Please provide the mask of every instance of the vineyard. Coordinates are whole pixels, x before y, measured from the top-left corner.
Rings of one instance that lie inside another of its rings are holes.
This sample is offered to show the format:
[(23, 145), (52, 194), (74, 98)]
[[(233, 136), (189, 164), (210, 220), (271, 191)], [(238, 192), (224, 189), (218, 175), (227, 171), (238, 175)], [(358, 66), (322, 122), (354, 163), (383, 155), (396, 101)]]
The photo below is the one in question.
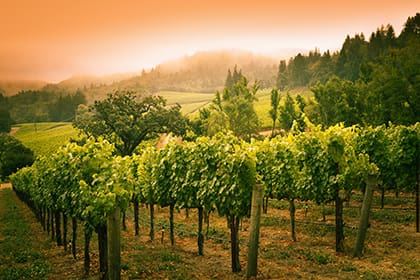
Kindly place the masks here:
[(36, 156), (42, 155), (46, 155), (54, 152), (61, 146), (66, 143), (72, 138), (77, 138), (78, 134), (77, 130), (73, 128), (71, 123), (62, 123), (53, 122), (49, 123), (32, 123), (20, 124), (14, 127), (16, 131), (13, 136), (20, 140), (26, 146), (33, 150)]
[[(90, 242), (94, 231), (98, 235), (99, 270), (103, 278), (119, 279), (121, 267), (120, 242), (120, 210), (122, 218), (122, 228), (126, 230), (128, 217), (133, 216), (133, 223), (128, 222), (137, 237), (140, 233), (140, 224), (147, 223), (150, 241), (163, 236), (161, 212), (168, 208), (167, 220), (164, 224), (171, 246), (175, 247), (182, 227), (179, 217), (179, 211), (191, 211), (188, 215), (196, 215), (196, 229), (188, 228), (185, 232), (196, 235), (196, 252), (200, 255), (205, 255), (205, 236), (209, 236), (210, 216), (224, 217), (224, 227), (229, 229), (228, 235), (222, 234), (222, 243), (226, 240), (231, 253), (231, 272), (240, 272), (244, 264), (243, 252), (249, 244), (241, 238), (249, 222), (253, 186), (260, 184), (264, 185), (264, 214), (273, 210), (269, 207), (289, 209), (289, 225), (274, 217), (270, 219), (263, 215), (261, 231), (262, 241), (268, 225), (278, 224), (279, 228), (289, 227), (290, 240), (300, 240), (295, 226), (302, 222), (302, 209), (316, 207), (321, 209), (322, 218), (320, 230), (326, 226), (325, 217), (333, 209), (335, 236), (328, 241), (338, 254), (361, 257), (364, 248), (359, 236), (363, 223), (358, 221), (358, 209), (372, 186), (381, 193), (380, 207), (386, 207), (386, 193), (410, 194), (416, 214), (410, 221), (411, 231), (419, 231), (419, 207), (418, 200), (420, 148), (420, 125), (407, 127), (399, 126), (368, 128), (334, 126), (325, 131), (313, 126), (303, 133), (294, 133), (281, 137), (247, 143), (231, 135), (219, 134), (212, 138), (202, 137), (193, 142), (181, 142), (175, 139), (159, 149), (152, 146), (144, 147), (140, 154), (126, 157), (115, 156), (114, 146), (105, 141), (88, 140), (84, 145), (68, 144), (47, 157), (40, 157), (32, 167), (22, 169), (11, 178), (15, 190), (19, 197), (33, 209), (43, 228), (50, 233), (59, 246), (67, 247), (70, 239), (72, 255), (77, 258), (78, 226), (83, 225), (84, 245), (84, 268), (86, 275), (90, 270)], [(320, 262), (334, 262), (333, 258), (311, 254), (305, 257)], [(289, 247), (276, 253), (285, 256), (294, 254)], [(349, 208), (353, 225), (351, 230), (347, 230)], [(268, 258), (267, 248), (260, 249), (262, 258)], [(355, 241), (357, 236), (357, 246), (348, 243), (349, 239)], [(144, 216), (145, 209), (140, 205), (147, 205), (148, 216)], [(356, 215), (349, 207), (350, 203), (355, 206)]]

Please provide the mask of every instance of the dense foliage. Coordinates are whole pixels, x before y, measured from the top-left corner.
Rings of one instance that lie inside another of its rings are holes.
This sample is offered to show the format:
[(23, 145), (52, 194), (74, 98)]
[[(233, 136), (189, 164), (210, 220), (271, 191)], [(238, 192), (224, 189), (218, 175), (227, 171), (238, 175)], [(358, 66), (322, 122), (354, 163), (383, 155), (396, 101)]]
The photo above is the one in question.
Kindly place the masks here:
[[(419, 40), (420, 13), (408, 20), (399, 37), (395, 36), (392, 26), (382, 27), (366, 41), (363, 34), (347, 37), (340, 52), (334, 54), (313, 52), (307, 56), (299, 54), (288, 62), (280, 62), (276, 89), (271, 92), (272, 133), (274, 137), (277, 119), (283, 131), (282, 135), (261, 142), (252, 140), (252, 136), (258, 129), (258, 119), (253, 106), (259, 85), (248, 86), (248, 81), (235, 66), (233, 73), (229, 69), (222, 93), (217, 91), (211, 107), (200, 110), (200, 118), (194, 125), (197, 134), (211, 135), (213, 137), (199, 137), (192, 142), (171, 141), (165, 146), (158, 148), (145, 144), (142, 150), (136, 149), (143, 140), (154, 139), (159, 133), (172, 131), (180, 136), (186, 133), (188, 120), (181, 115), (179, 106), (167, 107), (164, 98), (151, 96), (138, 98), (133, 92), (116, 92), (90, 106), (79, 106), (74, 126), (85, 132), (90, 138), (79, 143), (72, 143), (47, 156), (41, 157), (30, 167), (22, 169), (11, 177), (15, 191), (38, 211), (54, 211), (58, 229), (60, 213), (84, 221), (87, 241), (94, 228), (98, 232), (100, 244), (106, 234), (106, 218), (117, 209), (125, 210), (131, 204), (145, 203), (149, 205), (152, 239), (154, 205), (169, 207), (171, 243), (174, 243), (173, 210), (178, 209), (198, 208), (198, 252), (203, 255), (204, 238), (202, 232), (203, 214), (215, 210), (227, 219), (231, 234), (232, 272), (240, 271), (238, 230), (241, 218), (249, 215), (252, 187), (258, 182), (264, 184), (266, 197), (289, 200), (292, 238), (296, 240), (294, 226), (295, 200), (312, 201), (318, 204), (335, 202), (336, 230), (336, 251), (344, 251), (344, 220), (342, 208), (343, 202), (351, 197), (353, 190), (364, 190), (368, 175), (376, 175), (382, 192), (386, 190), (415, 192), (417, 203), (417, 231), (419, 231), (420, 113), (419, 107), (420, 73)], [(28, 91), (9, 98), (11, 115), (21, 112), (21, 120), (35, 120), (73, 118), (75, 106), (85, 102), (81, 93), (65, 96), (44, 94), (40, 91)], [(33, 155), (12, 138), (2, 134), (0, 144), (0, 176), (6, 176), (20, 167), (32, 163)], [(279, 90), (311, 85), (316, 102), (287, 94), (284, 103), (280, 104)], [(0, 116), (6, 123), (3, 129), (7, 131), (8, 110), (0, 109)], [(101, 261), (106, 255), (106, 247), (100, 247)], [(314, 126), (309, 119), (322, 125)], [(37, 104), (40, 110), (34, 110), (33, 104)], [(219, 131), (233, 131), (223, 135)]]
[[(364, 34), (356, 34), (352, 37), (348, 35), (343, 43), (341, 50), (332, 54), (328, 51), (321, 54), (317, 48), (306, 55), (300, 53), (293, 57), (286, 63), (286, 61), (281, 61), (278, 68), (277, 81), (277, 85), (279, 89), (291, 88), (314, 85), (318, 82), (324, 83), (334, 75), (344, 80), (355, 81), (359, 79), (368, 79), (372, 72), (372, 68), (381, 67), (386, 64), (384, 60), (391, 58), (394, 51), (411, 52), (413, 47), (418, 47), (419, 39), (420, 14), (418, 13), (414, 16), (408, 18), (400, 35), (397, 38), (392, 25), (382, 26), (372, 33), (367, 41)], [(412, 63), (413, 58), (406, 61)], [(404, 67), (401, 63), (398, 67)]]
[[(76, 87), (68, 87), (63, 84), (46, 86), (39, 90), (25, 90), (14, 96), (7, 97), (7, 102), (0, 102), (7, 105), (11, 119), (16, 123), (48, 121), (63, 121), (73, 119), (76, 105), (86, 103), (86, 97), (91, 102), (106, 98), (106, 93), (122, 90), (134, 91), (149, 94), (162, 90), (209, 92), (222, 91), (229, 81), (225, 76), (226, 70), (237, 63), (250, 81), (258, 80), (261, 89), (276, 87), (281, 91), (310, 87), (314, 94), (316, 103), (311, 99), (306, 100), (308, 104), (303, 112), (312, 122), (322, 124), (326, 127), (342, 122), (348, 125), (358, 124), (375, 126), (391, 122), (395, 124), (411, 125), (419, 121), (420, 116), (419, 83), (420, 59), (418, 50), (420, 45), (419, 27), (420, 13), (408, 18), (398, 37), (391, 25), (381, 26), (368, 37), (361, 33), (346, 37), (340, 50), (334, 53), (327, 51), (323, 53), (316, 49), (307, 54), (299, 53), (288, 61), (282, 60), (276, 69), (275, 62), (245, 53), (235, 55), (227, 53), (201, 53), (174, 63), (163, 64), (149, 71), (143, 71), (141, 75), (108, 86), (101, 84), (77, 83)], [(201, 114), (202, 123), (198, 126), (200, 135), (208, 134), (207, 127), (231, 126), (231, 130), (236, 131), (235, 125), (228, 125), (225, 114), (213, 114), (210, 124), (206, 121), (210, 116), (210, 112), (203, 110)], [(231, 111), (230, 115), (243, 122), (239, 117), (246, 112), (253, 115), (247, 104), (238, 101), (236, 108), (242, 106), (245, 110), (227, 110), (227, 105), (224, 112)], [(287, 131), (290, 127), (290, 106), (285, 108), (284, 121), (281, 125)], [(1, 125), (7, 129), (7, 112), (0, 108)], [(253, 116), (248, 126), (253, 130), (256, 123)], [(234, 71), (231, 75), (231, 81), (236, 80)], [(223, 91), (219, 99), (223, 99)]]
[[(203, 242), (202, 225), (203, 211), (217, 210), (220, 215), (226, 216), (231, 231), (232, 271), (240, 271), (238, 230), (241, 217), (249, 215), (252, 187), (258, 180), (264, 184), (266, 196), (279, 199), (287, 199), (290, 203), (293, 239), (297, 239), (294, 232), (294, 200), (313, 201), (319, 204), (335, 201), (336, 209), (336, 251), (343, 251), (344, 240), (342, 203), (349, 198), (354, 190), (363, 190), (368, 176), (379, 173), (379, 184), (387, 184), (388, 189), (418, 193), (420, 156), (419, 152), (420, 134), (419, 125), (407, 127), (399, 126), (362, 129), (355, 127), (334, 126), (325, 131), (308, 123), (307, 132), (293, 132), (284, 137), (278, 137), (260, 142), (247, 143), (229, 134), (217, 134), (214, 138), (200, 137), (193, 142), (170, 141), (167, 145), (159, 149), (151, 146), (143, 148), (142, 154), (122, 157), (114, 155), (116, 149), (106, 141), (89, 139), (82, 147), (73, 142), (50, 156), (39, 158), (31, 168), (24, 168), (11, 177), (15, 191), (28, 198), (37, 209), (49, 208), (84, 221), (87, 228), (96, 228), (99, 234), (101, 225), (105, 223), (107, 217), (116, 207), (124, 211), (133, 199), (150, 205), (151, 218), (153, 206), (169, 207), (172, 214), (174, 209), (197, 208), (199, 213), (198, 240), (199, 253), (203, 254)], [(378, 134), (378, 148), (369, 144), (373, 136)], [(171, 242), (173, 237), (173, 219), (171, 225)]]
[(419, 28), (420, 24), (420, 13), (413, 17), (409, 17), (400, 35), (396, 37), (392, 25), (382, 26), (372, 33), (367, 42), (363, 34), (357, 34), (353, 37), (347, 36), (340, 51), (331, 55), (328, 51), (321, 55), (317, 50), (306, 55), (299, 54), (290, 60), (287, 66), (284, 60), (280, 63), (277, 78), (277, 87), (291, 89), (302, 86), (311, 86), (318, 108), (318, 112), (307, 112), (314, 122), (328, 126), (343, 122), (347, 125), (359, 124), (375, 126), (390, 123), (407, 125), (414, 124), (420, 120), (420, 94), (420, 54), (418, 50), (420, 46)]
[(23, 145), (20, 141), (15, 138), (4, 133), (0, 133), (0, 181), (15, 172), (20, 168), (26, 166), (30, 166), (34, 161), (34, 155), (32, 151)]
[(10, 115), (7, 99), (7, 98), (4, 97), (1, 91), (0, 92), (0, 133), (4, 132), (8, 133), (11, 129), (11, 125), (12, 121)]
[(198, 134), (207, 135), (214, 135), (221, 131), (232, 131), (237, 136), (243, 139), (248, 139), (258, 131), (259, 125), (258, 118), (254, 108), (254, 103), (256, 100), (256, 94), (259, 87), (258, 83), (255, 83), (251, 86), (248, 85), (248, 81), (246, 77), (242, 75), (242, 72), (235, 67), (233, 73), (229, 70), (227, 76), (224, 89), (221, 94), (218, 90), (212, 103), (208, 108), (204, 108), (200, 110), (200, 117), (195, 126)]
[(98, 137), (102, 137), (113, 143), (118, 151), (120, 155), (131, 155), (137, 147), (142, 141), (154, 138), (160, 133), (167, 132), (173, 132), (179, 135), (184, 135), (188, 124), (187, 119), (181, 115), (179, 105), (174, 106), (169, 108), (165, 107), (166, 101), (161, 97), (148, 96), (144, 97), (137, 97), (135, 93), (131, 92), (116, 92), (108, 95), (107, 99), (100, 101), (96, 101), (91, 107), (79, 106), (76, 118), (73, 125), (89, 136)]
[(84, 95), (81, 91), (73, 92), (69, 92), (61, 91), (57, 92), (44, 89), (39, 90), (31, 90), (21, 91), (15, 95), (7, 97), (8, 106), (10, 113), (10, 118), (16, 123), (39, 122), (43, 122), (54, 121), (58, 122), (63, 121), (70, 121), (74, 119), (76, 110), (79, 104), (85, 104), (86, 100)]

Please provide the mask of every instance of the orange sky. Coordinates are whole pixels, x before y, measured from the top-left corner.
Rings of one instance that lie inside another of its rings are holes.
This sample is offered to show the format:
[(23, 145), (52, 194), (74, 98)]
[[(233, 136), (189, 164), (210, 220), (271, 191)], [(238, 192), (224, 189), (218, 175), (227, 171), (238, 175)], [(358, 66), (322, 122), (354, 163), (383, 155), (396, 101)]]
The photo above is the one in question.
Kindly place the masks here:
[(0, 80), (9, 79), (40, 79), (50, 81), (58, 81), (76, 74), (95, 74), (99, 75), (118, 72), (139, 71), (143, 68), (149, 68), (163, 61), (189, 55), (201, 50), (224, 49), (241, 49), (270, 54), (277, 53), (284, 49), (313, 49), (317, 46), (322, 51), (339, 49), (346, 35), (363, 32), (367, 37), (382, 24), (392, 24), (398, 35), (406, 19), (420, 11), (419, 0), (350, 0), (346, 1), (318, 0), (307, 1), (297, 0), (241, 0), (39, 0), (0, 0)]

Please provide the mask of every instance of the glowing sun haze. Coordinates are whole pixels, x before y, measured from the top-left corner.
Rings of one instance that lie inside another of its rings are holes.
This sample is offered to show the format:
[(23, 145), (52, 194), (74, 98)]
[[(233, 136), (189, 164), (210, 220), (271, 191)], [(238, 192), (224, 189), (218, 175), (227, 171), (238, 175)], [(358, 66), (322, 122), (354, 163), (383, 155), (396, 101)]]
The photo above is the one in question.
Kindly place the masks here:
[(319, 0), (304, 1), (300, 0), (277, 1), (271, 0), (210, 0), (12, 0), (0, 0), (0, 79), (41, 79), (49, 81), (57, 81), (65, 79), (75, 74), (93, 74), (100, 75), (118, 72), (140, 71), (144, 68), (152, 67), (164, 61), (206, 50), (239, 49), (268, 54), (279, 54), (286, 49), (313, 49), (317, 46), (321, 51), (339, 49), (347, 34), (352, 35), (363, 32), (367, 37), (381, 25), (392, 24), (398, 36), (408, 16), (413, 16), (418, 12), (419, 4), (418, 0), (345, 1)]

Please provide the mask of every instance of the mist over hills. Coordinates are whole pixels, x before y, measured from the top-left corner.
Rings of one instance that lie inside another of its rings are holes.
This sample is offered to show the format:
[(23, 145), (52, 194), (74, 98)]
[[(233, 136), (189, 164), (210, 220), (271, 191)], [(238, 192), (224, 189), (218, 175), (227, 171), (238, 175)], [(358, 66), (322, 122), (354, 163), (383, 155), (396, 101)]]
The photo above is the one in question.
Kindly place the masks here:
[[(201, 106), (213, 98), (216, 91), (223, 89), (229, 68), (232, 73), (239, 72), (251, 82), (258, 80), (261, 89), (277, 87), (281, 91), (310, 88), (319, 104), (325, 101), (324, 109), (332, 112), (328, 120), (341, 121), (352, 119), (351, 124), (362, 122), (389, 123), (407, 123), (420, 114), (419, 108), (418, 81), (420, 62), (419, 52), (420, 44), (420, 14), (409, 18), (398, 36), (391, 25), (378, 27), (368, 38), (363, 34), (347, 35), (339, 51), (326, 51), (322, 53), (318, 48), (308, 52), (296, 50), (291, 56), (276, 57), (235, 50), (204, 51), (160, 64), (151, 69), (145, 69), (138, 73), (125, 73), (100, 77), (85, 75), (79, 75), (55, 84), (35, 83), (33, 87), (43, 87), (35, 90), (20, 91), (15, 96), (3, 90), (0, 94), (0, 105), (10, 106), (10, 115), (15, 122), (70, 120), (79, 104), (91, 105), (95, 100), (101, 100), (111, 93), (117, 91), (131, 91), (141, 95), (158, 94), (167, 98), (168, 102), (180, 102), (180, 98), (187, 103), (188, 110), (192, 110), (191, 101), (199, 99), (193, 110)], [(19, 86), (27, 89), (30, 83), (8, 83), (5, 87), (16, 92)], [(312, 118), (321, 120), (322, 116), (317, 115)], [(63, 114), (63, 109), (68, 107), (67, 113)], [(360, 119), (366, 115), (370, 119)]]
[(3, 93), (4, 96), (11, 96), (16, 94), (20, 91), (25, 90), (36, 90), (41, 89), (48, 84), (48, 83), (44, 81), (32, 80), (0, 80), (0, 93)]
[[(258, 80), (262, 88), (273, 87), (276, 79), (279, 59), (267, 56), (259, 55), (250, 52), (234, 50), (225, 50), (223, 51), (212, 51), (200, 52), (190, 56), (185, 56), (179, 59), (160, 64), (149, 70), (144, 70), (138, 75), (109, 84), (97, 83), (85, 84), (83, 90), (89, 103), (95, 100), (104, 98), (107, 93), (119, 90), (126, 90), (133, 91), (145, 94), (153, 94), (162, 91), (196, 92), (203, 93), (212, 93), (223, 88), (228, 70), (233, 71), (235, 65), (251, 82)], [(74, 83), (70, 81), (62, 81), (60, 85)], [(79, 83), (79, 89), (81, 89), (81, 84)]]
[(23, 81), (16, 81), (0, 82), (0, 87), (6, 96), (17, 94), (20, 90), (41, 89), (54, 92), (73, 91), (80, 90), (85, 94), (89, 103), (97, 99), (102, 99), (108, 93), (117, 90), (129, 90), (144, 93), (155, 93), (161, 91), (172, 91), (191, 92), (212, 93), (223, 88), (228, 69), (233, 70), (235, 66), (252, 82), (258, 80), (262, 88), (273, 87), (280, 59), (286, 59), (296, 53), (297, 50), (287, 50), (287, 55), (267, 56), (239, 50), (221, 50), (217, 51), (204, 51), (160, 64), (151, 69), (145, 69), (136, 73), (119, 73), (105, 76), (83, 75), (77, 75), (55, 84), (43, 82), (32, 83)]

